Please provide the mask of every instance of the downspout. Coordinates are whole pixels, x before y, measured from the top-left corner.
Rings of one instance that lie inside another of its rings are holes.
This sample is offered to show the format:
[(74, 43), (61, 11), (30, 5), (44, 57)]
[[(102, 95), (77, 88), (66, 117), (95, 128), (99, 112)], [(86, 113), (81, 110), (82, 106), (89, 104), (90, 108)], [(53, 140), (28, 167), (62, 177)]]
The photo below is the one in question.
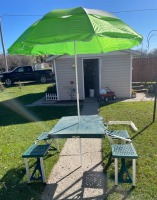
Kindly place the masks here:
[(55, 79), (57, 92), (57, 100), (59, 101), (60, 100), (58, 86), (58, 82), (57, 75), (56, 66), (56, 62), (54, 58), (53, 62), (55, 74)]
[(102, 86), (102, 65), (103, 67), (102, 61), (102, 57), (100, 57), (99, 60), (99, 93), (102, 87), (101, 84)]

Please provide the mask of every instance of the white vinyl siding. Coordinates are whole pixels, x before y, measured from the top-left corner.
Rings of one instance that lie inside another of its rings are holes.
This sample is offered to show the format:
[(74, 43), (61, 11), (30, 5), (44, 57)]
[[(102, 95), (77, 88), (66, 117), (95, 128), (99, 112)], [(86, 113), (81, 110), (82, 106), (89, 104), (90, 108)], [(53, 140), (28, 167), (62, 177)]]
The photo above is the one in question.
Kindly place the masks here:
[(102, 59), (101, 78), (101, 88), (108, 87), (113, 91), (116, 93), (117, 97), (125, 98), (128, 97), (130, 98), (131, 92), (131, 86), (130, 82), (131, 82), (130, 70), (131, 66), (130, 59), (130, 55), (107, 55), (109, 56), (104, 56)]
[[(56, 60), (56, 68), (57, 78), (58, 86), (59, 96), (59, 100), (71, 100), (71, 95), (70, 97), (69, 89), (67, 88), (71, 87), (75, 89), (76, 91), (76, 80), (75, 71), (74, 62), (74, 58), (59, 58), (57, 59)], [(78, 60), (78, 80), (79, 90), (80, 100), (83, 99), (83, 85), (82, 68), (82, 61), (79, 57)], [(76, 92), (75, 92), (73, 100), (77, 99), (76, 98)], [(75, 84), (71, 84), (71, 80), (73, 83)]]

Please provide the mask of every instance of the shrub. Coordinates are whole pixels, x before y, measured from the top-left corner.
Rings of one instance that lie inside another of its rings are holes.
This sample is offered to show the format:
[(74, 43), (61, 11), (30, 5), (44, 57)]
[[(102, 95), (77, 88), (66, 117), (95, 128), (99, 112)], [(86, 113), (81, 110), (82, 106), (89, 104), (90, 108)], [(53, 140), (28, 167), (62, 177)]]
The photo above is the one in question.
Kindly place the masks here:
[(57, 94), (56, 85), (55, 84), (53, 85), (48, 87), (46, 91), (46, 93), (52, 93)]

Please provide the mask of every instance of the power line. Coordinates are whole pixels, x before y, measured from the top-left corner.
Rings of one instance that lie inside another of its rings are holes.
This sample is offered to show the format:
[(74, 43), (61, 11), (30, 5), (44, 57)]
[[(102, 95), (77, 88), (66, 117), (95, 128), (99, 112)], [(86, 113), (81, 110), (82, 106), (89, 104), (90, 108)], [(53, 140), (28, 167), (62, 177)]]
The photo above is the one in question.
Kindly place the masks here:
[[(147, 9), (143, 9), (129, 10), (114, 11), (110, 11), (108, 12), (115, 13), (120, 13), (135, 12), (140, 12), (153, 11), (157, 11), (157, 8), (149, 8)], [(35, 15), (31, 14), (1, 14), (0, 16), (3, 17), (8, 17), (6, 16), (11, 17), (20, 17), (18, 16), (23, 17), (28, 17), (26, 16), (30, 17), (35, 16), (40, 16), (40, 17), (44, 15), (38, 14), (33, 14)]]
[(139, 12), (152, 11), (157, 11), (157, 8), (150, 8), (148, 9), (142, 9), (132, 10), (128, 10), (116, 11), (111, 12), (113, 13), (117, 13), (130, 12)]
[(23, 17), (28, 17), (26, 16), (30, 17), (35, 16), (40, 16), (40, 17), (44, 15), (34, 14), (35, 15), (29, 14), (1, 14), (0, 16), (3, 17), (8, 17), (6, 16), (11, 17), (20, 17), (18, 16)]

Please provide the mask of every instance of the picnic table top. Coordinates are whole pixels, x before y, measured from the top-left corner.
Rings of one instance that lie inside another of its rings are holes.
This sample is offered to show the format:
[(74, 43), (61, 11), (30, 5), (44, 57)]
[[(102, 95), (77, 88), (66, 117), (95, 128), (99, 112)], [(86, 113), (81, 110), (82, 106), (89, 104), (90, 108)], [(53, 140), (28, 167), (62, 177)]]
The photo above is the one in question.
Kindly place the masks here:
[(98, 115), (82, 115), (78, 120), (78, 116), (72, 116), (62, 117), (58, 122), (52, 129), (49, 133), (49, 138), (70, 138), (74, 137), (87, 138), (101, 138), (105, 133), (105, 128), (103, 120), (103, 118)]

